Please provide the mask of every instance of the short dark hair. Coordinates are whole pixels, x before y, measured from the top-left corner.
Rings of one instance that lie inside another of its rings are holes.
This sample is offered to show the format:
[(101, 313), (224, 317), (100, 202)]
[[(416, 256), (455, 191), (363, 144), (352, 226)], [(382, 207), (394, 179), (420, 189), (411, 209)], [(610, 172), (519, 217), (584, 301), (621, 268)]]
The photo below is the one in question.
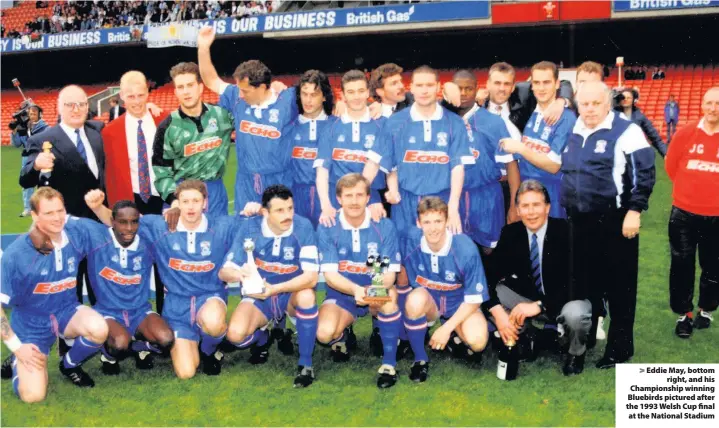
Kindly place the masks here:
[(125, 208), (132, 208), (139, 211), (136, 205), (133, 201), (127, 200), (120, 200), (113, 205), (112, 212), (112, 217), (115, 218), (120, 210), (124, 209)]
[(477, 79), (474, 73), (473, 73), (469, 70), (465, 69), (461, 69), (454, 73), (452, 80), (461, 79), (469, 79), (475, 82), (475, 86), (477, 83)]
[(364, 81), (369, 88), (369, 82), (366, 74), (362, 71), (355, 69), (347, 72), (342, 76), (341, 83), (341, 89), (344, 90), (346, 84), (356, 81)]
[(316, 70), (308, 70), (301, 76), (296, 88), (296, 101), (300, 114), (304, 113), (301, 101), (301, 89), (304, 84), (313, 84), (320, 89), (325, 99), (323, 103), (323, 110), (327, 115), (331, 115), (334, 105), (334, 96), (332, 88), (326, 75), (322, 71)]
[(507, 73), (512, 75), (513, 80), (515, 80), (516, 72), (513, 66), (506, 62), (497, 62), (490, 67), (488, 74), (490, 77), (492, 73), (497, 72), (503, 73)]
[(341, 196), (342, 192), (345, 188), (350, 188), (354, 187), (360, 183), (364, 184), (366, 191), (369, 196), (370, 192), (370, 188), (371, 184), (368, 179), (359, 173), (350, 173), (341, 177), (336, 184), (336, 196), (339, 197)]
[(204, 199), (207, 199), (208, 195), (207, 186), (203, 181), (195, 179), (187, 179), (178, 184), (176, 188), (174, 193), (176, 198), (180, 199), (179, 198), (182, 192), (188, 190), (195, 190), (201, 193)]
[(294, 197), (291, 191), (287, 186), (280, 184), (276, 184), (270, 186), (265, 189), (262, 195), (262, 207), (269, 210), (270, 203), (272, 199), (278, 198), (283, 200), (287, 200)]
[(403, 68), (393, 63), (387, 63), (379, 66), (371, 72), (370, 81), (370, 87), (371, 95), (376, 98), (379, 97), (376, 91), (378, 89), (382, 89), (384, 85), (384, 80), (388, 78), (403, 73)]
[(437, 82), (439, 83), (440, 79), (438, 71), (431, 67), (427, 65), (423, 65), (413, 70), (412, 75), (412, 81), (416, 74), (434, 74), (435, 77)]
[(196, 63), (192, 62), (182, 62), (177, 64), (170, 69), (170, 76), (173, 81), (176, 76), (183, 74), (191, 74), (195, 75), (197, 82), (200, 83), (202, 82), (199, 67)]
[(555, 82), (559, 77), (559, 73), (557, 65), (555, 63), (548, 61), (542, 61), (535, 64), (531, 67), (531, 74), (536, 70), (549, 70), (552, 72)]
[(545, 203), (550, 204), (551, 202), (549, 192), (543, 184), (537, 180), (531, 179), (527, 179), (521, 183), (517, 191), (515, 198), (515, 203), (519, 205), (519, 200), (520, 196), (526, 193), (531, 192), (536, 192), (540, 193), (544, 195)]
[(249, 60), (240, 64), (234, 71), (233, 76), (237, 81), (241, 81), (247, 78), (250, 85), (256, 88), (263, 84), (268, 88), (270, 87), (272, 76), (270, 69), (265, 64), (258, 60)]

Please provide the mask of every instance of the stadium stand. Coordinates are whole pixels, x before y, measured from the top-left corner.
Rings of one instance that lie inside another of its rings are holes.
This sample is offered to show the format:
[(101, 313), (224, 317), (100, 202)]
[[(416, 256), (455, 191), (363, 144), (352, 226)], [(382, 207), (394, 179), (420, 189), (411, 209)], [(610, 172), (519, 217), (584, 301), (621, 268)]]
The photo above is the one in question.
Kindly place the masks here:
[[(640, 94), (638, 105), (665, 139), (664, 106), (670, 94), (674, 94), (680, 106), (679, 128), (691, 120), (698, 120), (701, 116), (701, 95), (711, 87), (719, 85), (719, 65), (657, 65), (666, 71), (666, 80), (635, 80), (628, 82), (629, 86), (637, 87)], [(43, 108), (45, 117), (49, 124), (55, 124), (51, 118), (56, 117), (57, 101), (57, 89), (28, 90), (25, 95), (32, 99)], [(6, 130), (12, 114), (18, 107), (22, 99), (16, 90), (4, 90), (2, 94), (2, 110), (0, 118), (1, 129)], [(178, 107), (173, 93), (173, 87), (170, 82), (151, 91), (149, 100), (164, 109), (172, 110)], [(341, 74), (332, 74), (328, 76), (337, 98), (340, 94), (340, 84)], [(488, 69), (474, 70), (481, 88), (485, 86), (488, 76)], [(86, 92), (91, 95), (117, 83), (102, 85), (83, 86)], [(294, 84), (300, 76), (283, 75), (274, 77), (289, 86)], [(212, 103), (218, 102), (218, 96), (205, 88), (204, 101)], [(527, 80), (529, 74), (529, 69), (517, 69), (517, 81)], [(440, 75), (442, 82), (450, 81), (454, 70), (441, 70)], [(612, 70), (612, 74), (607, 80), (609, 87), (615, 87), (617, 83), (616, 70)], [(10, 132), (2, 132), (1, 145), (10, 144)], [(404, 80), (409, 85), (410, 73), (405, 73)], [(108, 121), (107, 112), (100, 119)], [(231, 81), (231, 77), (225, 77), (225, 81)]]

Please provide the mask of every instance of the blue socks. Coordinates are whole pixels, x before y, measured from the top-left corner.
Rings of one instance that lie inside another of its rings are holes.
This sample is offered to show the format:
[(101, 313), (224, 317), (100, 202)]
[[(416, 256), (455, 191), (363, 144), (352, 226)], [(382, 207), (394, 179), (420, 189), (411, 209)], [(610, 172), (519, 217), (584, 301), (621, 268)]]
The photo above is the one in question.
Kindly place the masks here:
[[(224, 333), (217, 337), (211, 336), (207, 334), (203, 331), (201, 334), (200, 350), (203, 354), (207, 355), (211, 355), (215, 353), (217, 346), (221, 343), (224, 338), (226, 333)], [(134, 343), (133, 348), (134, 350)]]
[[(398, 305), (402, 314), (402, 322), (405, 319), (404, 312), (407, 297), (412, 290), (411, 286), (401, 287), (397, 285), (396, 290), (398, 294)], [(408, 334), (405, 328), (404, 323), (401, 324), (399, 335), (399, 339), (405, 341), (409, 339)]]
[(304, 366), (312, 366), (312, 357), (317, 333), (318, 321), (318, 307), (315, 305), (307, 309), (297, 307), (295, 310), (296, 314), (299, 351), (300, 355), (299, 361), (299, 365)]
[(397, 347), (400, 329), (401, 329), (401, 311), (397, 311), (390, 314), (378, 314), (377, 318), (384, 351), (382, 364), (387, 364), (392, 366), (396, 366), (396, 361)]
[(412, 350), (415, 356), (415, 362), (422, 361), (428, 362), (429, 360), (425, 347), (424, 341), (427, 329), (428, 328), (426, 315), (414, 320), (405, 318), (404, 325), (406, 329)]
[(254, 344), (257, 344), (258, 346), (262, 346), (266, 344), (269, 338), (269, 331), (265, 330), (257, 330), (252, 334), (248, 336), (241, 342), (232, 342), (233, 345), (239, 349), (243, 350), (248, 348)]
[(103, 344), (101, 343), (95, 343), (84, 337), (80, 337), (75, 339), (74, 343), (63, 359), (63, 366), (68, 369), (77, 367), (83, 363), (87, 359), (96, 353), (99, 352)]

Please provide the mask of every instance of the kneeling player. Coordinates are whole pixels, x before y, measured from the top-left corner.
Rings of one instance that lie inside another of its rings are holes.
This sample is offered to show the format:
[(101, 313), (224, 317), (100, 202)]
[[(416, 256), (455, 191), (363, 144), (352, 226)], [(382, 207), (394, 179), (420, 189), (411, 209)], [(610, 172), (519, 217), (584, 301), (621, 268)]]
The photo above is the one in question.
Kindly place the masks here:
[[(370, 312), (377, 316), (384, 352), (377, 383), (379, 388), (390, 388), (397, 382), (396, 365), (397, 342), (401, 325), (401, 314), (397, 305), (397, 294), (393, 287), (396, 274), (399, 270), (400, 257), (396, 232), (392, 222), (384, 217), (377, 223), (372, 221), (367, 204), (370, 199), (370, 182), (359, 174), (346, 174), (336, 184), (336, 196), (341, 208), (337, 215), (335, 224), (331, 227), (319, 226), (318, 232), (321, 266), (328, 288), (327, 294), (320, 310), (317, 338), (321, 343), (332, 346), (333, 359), (337, 361), (348, 361), (345, 330), (358, 318)], [(384, 286), (390, 289), (391, 300), (381, 305), (369, 305), (365, 300), (367, 286), (371, 284), (370, 269), (366, 264), (369, 255), (390, 257), (392, 262), (384, 276)]]
[[(138, 234), (140, 214), (134, 203), (129, 201), (119, 201), (112, 207), (112, 229), (90, 220), (83, 219), (79, 220), (90, 232), (94, 250), (88, 256), (88, 266), (91, 281), (97, 300), (94, 309), (104, 316), (109, 328), (109, 337), (102, 350), (103, 373), (116, 376), (121, 371), (117, 359), (122, 356), (130, 349), (135, 352), (137, 369), (151, 369), (153, 365), (151, 353), (158, 353), (171, 349), (174, 342), (174, 335), (167, 324), (157, 313), (153, 312), (149, 302), (151, 274), (154, 258), (152, 254), (150, 237), (143, 227)], [(103, 202), (104, 194), (99, 191), (93, 191), (86, 195), (87, 206), (96, 207)], [(135, 337), (142, 340), (132, 340)]]
[(403, 269), (398, 284), (409, 283), (414, 288), (407, 298), (405, 309), (405, 325), (415, 358), (409, 378), (416, 382), (425, 382), (428, 374), (428, 358), (424, 345), (424, 340), (429, 323), (441, 318), (443, 324), (432, 334), (429, 344), (435, 350), (445, 349), (453, 331), (475, 354), (483, 351), (488, 341), (487, 322), (479, 308), (481, 303), (488, 299), (485, 275), (477, 248), (470, 238), (465, 235), (452, 235), (447, 231), (448, 205), (438, 197), (424, 197), (417, 208), (419, 229), (410, 229), (404, 241)]
[(249, 219), (242, 227), (219, 274), (220, 278), (227, 282), (236, 282), (248, 279), (254, 270), (243, 247), (246, 240), (251, 240), (254, 244), (253, 256), (256, 267), (265, 282), (265, 290), (262, 294), (250, 295), (242, 299), (231, 317), (227, 335), (229, 341), (242, 350), (251, 346), (251, 364), (263, 364), (267, 361), (270, 342), (267, 327), (270, 321), (279, 322), (286, 314), (296, 319), (300, 357), (297, 375), (294, 381), (294, 387), (307, 387), (315, 380), (312, 365), (312, 355), (316, 338), (318, 313), (314, 289), (317, 283), (319, 270), (317, 245), (312, 224), (303, 217), (294, 215), (293, 197), (291, 191), (283, 185), (272, 185), (262, 193), (262, 216)]
[(38, 402), (45, 399), (48, 384), (47, 359), (51, 348), (58, 336), (69, 339), (75, 339), (71, 348), (60, 361), (59, 368), (62, 374), (79, 387), (94, 387), (94, 381), (80, 367), (83, 362), (100, 350), (108, 335), (108, 327), (101, 315), (89, 307), (78, 305), (75, 292), (77, 268), (78, 264), (91, 250), (89, 237), (86, 231), (74, 217), (67, 218), (62, 195), (51, 187), (40, 187), (33, 195), (30, 201), (34, 227), (33, 231), (16, 239), (2, 255), (2, 277), (0, 302), (13, 308), (11, 323), (6, 317), (4, 311), (0, 311), (0, 320), (2, 339), (14, 355), (12, 365), (14, 390), (23, 402)]

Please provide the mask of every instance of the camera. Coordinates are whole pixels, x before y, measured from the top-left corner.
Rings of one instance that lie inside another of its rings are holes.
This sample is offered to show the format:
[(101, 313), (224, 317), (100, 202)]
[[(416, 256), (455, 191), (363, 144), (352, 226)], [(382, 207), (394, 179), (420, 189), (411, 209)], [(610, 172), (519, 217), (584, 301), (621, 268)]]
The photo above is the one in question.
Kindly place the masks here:
[(36, 108), (41, 118), (42, 113), (42, 108), (34, 103), (31, 99), (25, 97), (20, 88), (20, 83), (16, 77), (11, 81), (15, 87), (17, 87), (24, 99), (21, 103), (19, 109), (12, 114), (12, 119), (8, 124), (9, 129), (16, 132), (21, 135), (27, 135), (28, 131), (29, 113), (29, 108)]

